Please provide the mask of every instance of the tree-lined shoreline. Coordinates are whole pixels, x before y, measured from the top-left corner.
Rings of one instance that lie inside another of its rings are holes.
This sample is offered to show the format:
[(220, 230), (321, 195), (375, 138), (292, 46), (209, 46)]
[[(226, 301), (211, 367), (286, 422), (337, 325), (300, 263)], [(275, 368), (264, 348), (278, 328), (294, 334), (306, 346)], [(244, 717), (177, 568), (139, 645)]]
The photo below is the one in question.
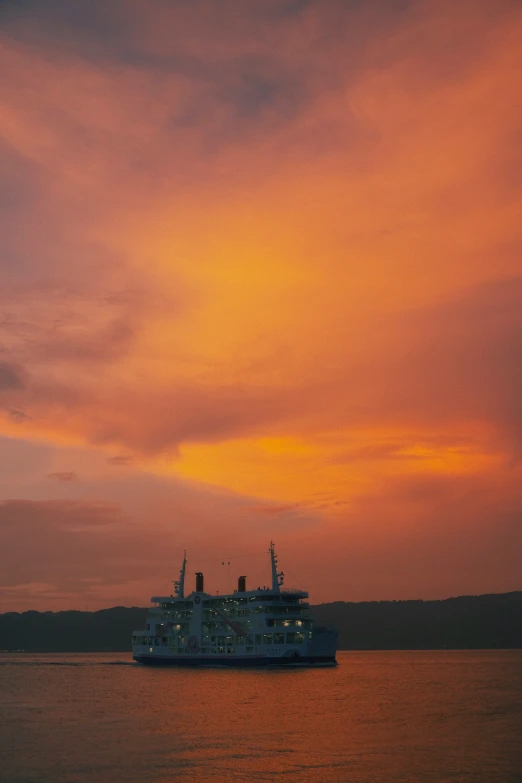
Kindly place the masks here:
[[(522, 591), (459, 597), (433, 601), (415, 600), (359, 602), (332, 602), (311, 607), (317, 624), (333, 624), (339, 629), (339, 650), (446, 649), (505, 649), (522, 648)], [(78, 611), (40, 612), (33, 611), (0, 613), (0, 651), (50, 652), (130, 652), (132, 630), (143, 627), (147, 613), (147, 608), (133, 607), (115, 607), (91, 612)]]

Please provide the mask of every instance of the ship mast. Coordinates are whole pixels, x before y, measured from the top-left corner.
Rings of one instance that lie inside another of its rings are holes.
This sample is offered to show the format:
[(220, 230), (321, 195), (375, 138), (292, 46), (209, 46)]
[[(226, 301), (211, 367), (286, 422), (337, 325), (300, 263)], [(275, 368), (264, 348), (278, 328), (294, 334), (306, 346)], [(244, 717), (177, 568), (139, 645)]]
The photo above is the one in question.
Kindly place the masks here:
[(271, 559), (272, 579), (272, 590), (278, 593), (280, 592), (280, 588), (283, 584), (284, 580), (284, 572), (277, 572), (277, 557), (275, 553), (275, 547), (274, 542), (270, 542), (270, 555)]
[(187, 560), (186, 557), (186, 549), (184, 555), (182, 566), (179, 579), (173, 582), (175, 594), (177, 598), (184, 598), (184, 586), (186, 567)]

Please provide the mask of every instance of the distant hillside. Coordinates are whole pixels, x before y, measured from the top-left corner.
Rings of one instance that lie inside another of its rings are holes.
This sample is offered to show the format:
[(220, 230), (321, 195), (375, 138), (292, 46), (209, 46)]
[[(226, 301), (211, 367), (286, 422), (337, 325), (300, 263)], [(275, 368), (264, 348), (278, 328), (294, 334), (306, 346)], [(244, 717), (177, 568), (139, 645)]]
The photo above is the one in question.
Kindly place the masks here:
[[(522, 591), (503, 594), (460, 597), (437, 601), (388, 601), (355, 603), (337, 602), (311, 607), (318, 624), (334, 624), (339, 630), (339, 649), (368, 650), (391, 649), (475, 649), (522, 648)], [(141, 608), (116, 607), (94, 612), (79, 611), (6, 613), (0, 615), (0, 650), (24, 650), (30, 652), (130, 652), (130, 640), (133, 629), (143, 627), (148, 610)]]
[(140, 608), (114, 607), (114, 608), (90, 612), (77, 611), (43, 612), (29, 611), (22, 613), (6, 613), (0, 615), (0, 650), (23, 650), (33, 652), (97, 652), (130, 651), (132, 630), (144, 626), (147, 610)]
[(339, 630), (339, 649), (475, 649), (522, 648), (522, 592), (461, 597), (430, 601), (389, 601), (354, 603), (336, 602), (312, 607), (317, 623), (335, 625)]

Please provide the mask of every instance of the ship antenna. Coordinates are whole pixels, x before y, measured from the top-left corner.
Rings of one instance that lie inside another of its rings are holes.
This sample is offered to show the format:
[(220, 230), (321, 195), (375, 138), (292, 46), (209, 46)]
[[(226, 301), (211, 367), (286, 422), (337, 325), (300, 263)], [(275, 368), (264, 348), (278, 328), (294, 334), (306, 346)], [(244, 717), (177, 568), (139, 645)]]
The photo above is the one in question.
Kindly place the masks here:
[(272, 574), (272, 591), (279, 593), (280, 589), (284, 582), (284, 572), (277, 572), (277, 557), (275, 553), (275, 547), (274, 542), (270, 542), (270, 551)]
[(186, 556), (186, 549), (184, 555), (182, 566), (179, 579), (173, 582), (174, 586), (175, 595), (180, 598), (184, 598), (184, 586), (186, 566), (187, 561)]

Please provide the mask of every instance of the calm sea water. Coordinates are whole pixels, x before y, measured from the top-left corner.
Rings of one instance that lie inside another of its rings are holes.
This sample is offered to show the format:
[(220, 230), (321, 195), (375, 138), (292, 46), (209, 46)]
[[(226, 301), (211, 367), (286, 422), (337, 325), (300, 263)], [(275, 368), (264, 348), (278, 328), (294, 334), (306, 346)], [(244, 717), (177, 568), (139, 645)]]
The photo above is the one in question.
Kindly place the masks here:
[(335, 669), (254, 671), (222, 669), (199, 670), (151, 669), (132, 663), (130, 655), (0, 655), (0, 780), (4, 783), (166, 783), (172, 781), (262, 781), (370, 783), (472, 782), (518, 783), (522, 780), (522, 651), (443, 652), (341, 652)]

